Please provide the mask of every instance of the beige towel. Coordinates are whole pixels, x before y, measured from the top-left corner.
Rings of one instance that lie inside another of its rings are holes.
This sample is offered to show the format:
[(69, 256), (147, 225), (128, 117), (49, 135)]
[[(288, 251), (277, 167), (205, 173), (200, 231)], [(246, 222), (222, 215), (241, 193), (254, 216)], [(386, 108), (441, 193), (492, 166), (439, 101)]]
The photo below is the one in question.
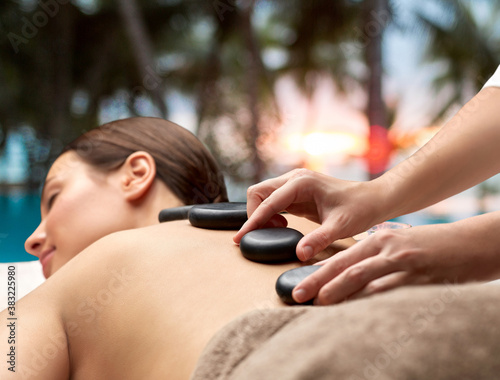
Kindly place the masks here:
[(275, 310), (257, 310), (238, 318), (220, 331), (207, 346), (193, 375), (191, 380), (240, 380), (337, 379), (458, 380), (500, 379), (500, 289), (498, 285), (474, 284), (455, 286), (451, 285), (412, 287), (403, 288), (370, 298), (327, 307), (291, 307)]

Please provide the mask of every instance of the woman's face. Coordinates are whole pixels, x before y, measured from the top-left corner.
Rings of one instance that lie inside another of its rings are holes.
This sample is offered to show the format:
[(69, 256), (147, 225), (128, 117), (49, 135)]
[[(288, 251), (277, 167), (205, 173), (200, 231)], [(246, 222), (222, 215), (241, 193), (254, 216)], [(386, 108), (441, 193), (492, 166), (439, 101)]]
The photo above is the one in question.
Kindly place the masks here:
[(119, 172), (103, 173), (81, 160), (76, 153), (69, 151), (60, 156), (54, 163), (47, 176), (42, 194), (41, 205), (41, 223), (25, 243), (25, 248), (27, 252), (38, 257), (43, 267), (43, 275), (47, 278), (85, 248), (100, 238), (113, 232), (130, 228), (130, 219), (126, 212), (126, 202), (120, 192), (120, 181)]

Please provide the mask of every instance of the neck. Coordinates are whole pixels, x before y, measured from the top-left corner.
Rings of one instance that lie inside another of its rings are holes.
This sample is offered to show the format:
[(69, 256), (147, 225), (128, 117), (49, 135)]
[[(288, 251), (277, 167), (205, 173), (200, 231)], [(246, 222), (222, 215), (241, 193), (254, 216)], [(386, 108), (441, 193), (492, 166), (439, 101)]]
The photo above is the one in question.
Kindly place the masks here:
[(183, 202), (177, 198), (164, 183), (156, 180), (145, 196), (138, 201), (133, 207), (136, 207), (135, 212), (139, 213), (136, 224), (136, 228), (144, 227), (160, 223), (159, 222), (158, 218), (159, 212), (163, 209), (173, 207), (184, 206)]

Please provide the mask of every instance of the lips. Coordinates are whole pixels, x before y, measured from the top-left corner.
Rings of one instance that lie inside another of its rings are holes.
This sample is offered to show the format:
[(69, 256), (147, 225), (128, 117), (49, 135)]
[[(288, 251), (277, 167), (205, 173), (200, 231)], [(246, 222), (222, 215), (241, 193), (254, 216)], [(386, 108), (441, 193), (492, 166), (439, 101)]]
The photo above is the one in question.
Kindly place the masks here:
[(49, 265), (55, 251), (54, 249), (50, 249), (48, 250), (43, 252), (40, 257), (40, 260), (45, 278), (48, 278), (49, 274)]

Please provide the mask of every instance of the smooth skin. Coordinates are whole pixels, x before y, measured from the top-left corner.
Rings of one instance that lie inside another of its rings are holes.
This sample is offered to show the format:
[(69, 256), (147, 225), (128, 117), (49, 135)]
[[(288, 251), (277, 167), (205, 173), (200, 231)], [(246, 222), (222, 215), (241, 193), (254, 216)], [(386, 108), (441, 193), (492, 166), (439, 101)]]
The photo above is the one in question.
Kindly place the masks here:
[[(300, 262), (275, 265), (258, 264), (245, 259), (231, 239), (234, 232), (206, 230), (192, 227), (187, 220), (158, 224), (158, 210), (179, 205), (179, 201), (162, 182), (155, 178), (155, 162), (147, 152), (134, 152), (116, 171), (105, 173), (86, 164), (74, 153), (66, 152), (57, 159), (48, 174), (42, 197), (42, 222), (25, 244), (29, 252), (42, 258), (47, 281), (19, 301), (15, 307), (15, 343), (7, 343), (10, 336), (8, 308), (0, 314), (0, 345), (4, 358), (0, 365), (1, 379), (71, 379), (188, 379), (202, 350), (212, 336), (230, 320), (250, 310), (284, 307), (274, 289), (276, 280), (282, 272), (300, 266)], [(307, 220), (288, 215), (290, 225), (305, 234), (317, 227)], [(6, 359), (12, 348), (15, 353), (15, 372), (8, 371), (10, 366)], [(332, 250), (337, 251), (351, 242), (347, 241)]]
[[(481, 91), (469, 102), (424, 146), (412, 156), (377, 179), (365, 182), (344, 181), (302, 169), (297, 170), (253, 186), (247, 192), (249, 220), (233, 238), (237, 244), (248, 231), (261, 227), (270, 220), (283, 225), (284, 221), (276, 213), (285, 210), (322, 224), (315, 231), (305, 236), (297, 245), (297, 256), (303, 260), (309, 259), (332, 241), (338, 238), (357, 234), (378, 223), (421, 209), (462, 191), (500, 172), (500, 121), (497, 108), (500, 103), (500, 88), (488, 87)], [(417, 227), (406, 230), (378, 232), (371, 237), (323, 263), (323, 268), (312, 274), (295, 288), (293, 296), (299, 303), (314, 297), (317, 304), (330, 304), (410, 284), (476, 281), (484, 281), (498, 278), (500, 236), (495, 232), (500, 225), (500, 214), (496, 212), (449, 224)]]
[(24, 244), (27, 252), (41, 259), (44, 274), (47, 279), (72, 258), (95, 241), (113, 232), (152, 225), (158, 223), (157, 212), (163, 208), (182, 205), (181, 201), (171, 192), (163, 182), (155, 179), (156, 169), (154, 160), (149, 153), (140, 151), (132, 153), (120, 168), (109, 173), (100, 171), (81, 160), (75, 152), (69, 151), (60, 156), (54, 163), (48, 173), (42, 193), (41, 204), (41, 223)]
[[(114, 233), (99, 240), (72, 259), (40, 286), (17, 303), (16, 373), (8, 372), (6, 359), (1, 361), (0, 370), (2, 379), (18, 379), (33, 378), (39, 380), (76, 379), (188, 379), (204, 346), (216, 332), (235, 317), (252, 310), (285, 307), (280, 301), (274, 289), (276, 280), (282, 272), (300, 266), (300, 262), (275, 265), (260, 264), (246, 260), (231, 239), (234, 232), (206, 230), (193, 227), (186, 221), (176, 221), (147, 227)], [(7, 312), (0, 313), (0, 346), (4, 354), (8, 352)], [(306, 221), (290, 216), (290, 225), (306, 233), (316, 228)]]

